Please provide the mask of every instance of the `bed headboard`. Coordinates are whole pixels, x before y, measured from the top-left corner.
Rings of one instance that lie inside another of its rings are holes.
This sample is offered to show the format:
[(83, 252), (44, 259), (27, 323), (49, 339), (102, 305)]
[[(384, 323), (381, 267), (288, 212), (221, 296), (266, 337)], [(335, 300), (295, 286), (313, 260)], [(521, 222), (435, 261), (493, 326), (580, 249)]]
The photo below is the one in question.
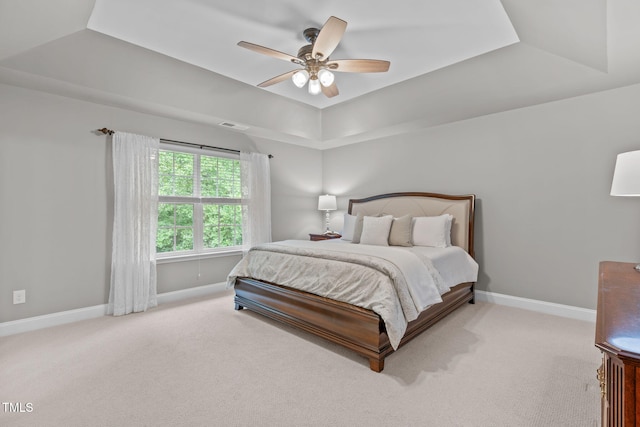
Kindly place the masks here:
[(350, 199), (348, 212), (353, 215), (360, 213), (366, 216), (374, 216), (382, 214), (390, 214), (397, 217), (409, 214), (413, 216), (436, 216), (448, 213), (454, 216), (451, 232), (451, 244), (464, 248), (473, 258), (474, 254), (474, 225), (475, 195), (450, 195), (416, 192), (403, 192), (378, 195), (360, 199)]

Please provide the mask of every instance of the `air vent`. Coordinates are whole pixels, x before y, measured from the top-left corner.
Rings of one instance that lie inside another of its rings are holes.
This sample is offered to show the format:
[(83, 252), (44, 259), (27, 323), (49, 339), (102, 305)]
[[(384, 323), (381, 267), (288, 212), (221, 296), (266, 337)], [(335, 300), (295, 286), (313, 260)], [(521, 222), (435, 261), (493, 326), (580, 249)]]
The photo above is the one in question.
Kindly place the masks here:
[(226, 121), (219, 123), (220, 126), (232, 129), (239, 130), (246, 130), (250, 127), (247, 126), (234, 123)]

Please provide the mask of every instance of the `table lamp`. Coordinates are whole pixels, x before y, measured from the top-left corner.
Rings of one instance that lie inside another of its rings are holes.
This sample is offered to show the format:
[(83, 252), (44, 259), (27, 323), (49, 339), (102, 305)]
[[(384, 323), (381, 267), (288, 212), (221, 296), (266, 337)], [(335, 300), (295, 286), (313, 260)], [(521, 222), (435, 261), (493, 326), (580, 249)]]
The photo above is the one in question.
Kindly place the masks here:
[(337, 209), (337, 205), (336, 196), (326, 194), (328, 195), (320, 195), (318, 202), (318, 210), (324, 210), (325, 212), (326, 229), (324, 234), (329, 234), (334, 233), (330, 230), (329, 225), (330, 221), (329, 212)]
[[(616, 161), (610, 195), (615, 196), (636, 197), (640, 196), (640, 150), (617, 154)], [(635, 266), (636, 271), (640, 271), (640, 264)]]

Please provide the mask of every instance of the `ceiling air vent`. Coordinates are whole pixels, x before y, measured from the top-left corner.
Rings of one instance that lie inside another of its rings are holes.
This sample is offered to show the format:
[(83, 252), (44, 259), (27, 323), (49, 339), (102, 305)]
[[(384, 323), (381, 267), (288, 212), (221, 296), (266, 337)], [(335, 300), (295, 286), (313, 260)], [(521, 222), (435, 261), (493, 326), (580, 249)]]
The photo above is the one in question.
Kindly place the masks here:
[(219, 123), (220, 126), (232, 129), (239, 130), (246, 130), (250, 127), (247, 126), (234, 123), (226, 121), (222, 121), (224, 122)]

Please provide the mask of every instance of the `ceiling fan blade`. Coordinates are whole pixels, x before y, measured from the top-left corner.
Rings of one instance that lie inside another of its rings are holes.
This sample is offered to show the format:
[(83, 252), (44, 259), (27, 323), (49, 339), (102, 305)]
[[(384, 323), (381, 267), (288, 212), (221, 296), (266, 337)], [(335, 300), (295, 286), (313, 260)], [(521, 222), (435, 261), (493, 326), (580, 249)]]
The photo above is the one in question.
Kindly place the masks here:
[(301, 63), (300, 59), (291, 55), (269, 48), (255, 44), (243, 41), (238, 42), (238, 46), (240, 46), (256, 52), (262, 54), (287, 61), (295, 63)]
[(282, 74), (272, 78), (259, 84), (258, 83), (258, 87), (266, 87), (279, 83), (288, 79), (294, 74), (301, 70), (297, 69)]
[(322, 91), (325, 96), (329, 98), (333, 97), (338, 95), (339, 93), (336, 83), (335, 82), (330, 85), (331, 86), (326, 87), (322, 85), (321, 86)]
[(324, 25), (320, 31), (313, 45), (312, 52), (312, 57), (316, 58), (320, 56), (324, 59), (328, 58), (337, 46), (342, 38), (347, 26), (347, 22), (333, 16), (331, 16)]
[(347, 59), (345, 60), (339, 60), (331, 61), (326, 65), (331, 71), (363, 73), (380, 72), (387, 72), (390, 66), (390, 61), (381, 60), (359, 59)]

